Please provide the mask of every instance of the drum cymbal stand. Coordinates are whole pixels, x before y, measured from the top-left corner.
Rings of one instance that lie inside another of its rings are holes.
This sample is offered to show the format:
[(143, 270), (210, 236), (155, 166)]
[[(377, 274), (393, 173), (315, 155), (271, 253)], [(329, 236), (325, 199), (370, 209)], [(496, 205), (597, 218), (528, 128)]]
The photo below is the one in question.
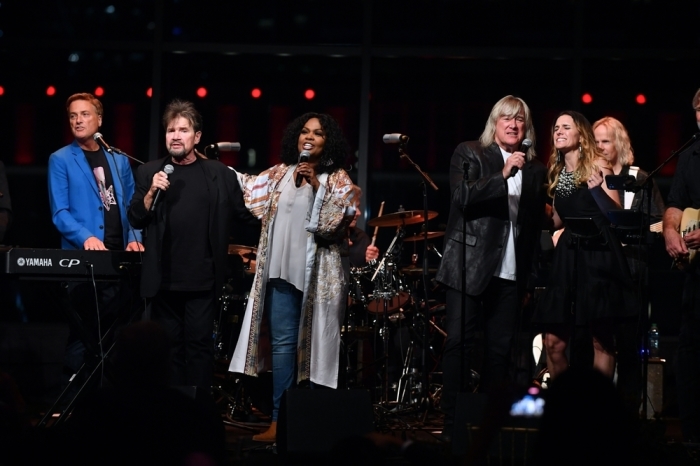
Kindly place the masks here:
[(220, 304), (219, 313), (217, 318), (214, 322), (213, 336), (215, 348), (214, 352), (215, 362), (226, 358), (223, 340), (223, 333), (222, 329), (224, 320), (228, 314), (228, 309), (233, 298), (232, 296), (233, 288), (229, 283), (226, 283), (223, 288), (223, 292), (219, 300)]
[(383, 298), (383, 315), (381, 332), (383, 353), (382, 357), (383, 361), (382, 382), (382, 395), (380, 400), (380, 404), (389, 404), (389, 399), (389, 323), (388, 306), (389, 300), (398, 295), (397, 285), (398, 281), (393, 279), (393, 274), (389, 271), (389, 267), (396, 263), (394, 259), (398, 256), (401, 248), (396, 248), (397, 243), (406, 235), (403, 226), (398, 226), (396, 234), (391, 243), (377, 267), (371, 279), (377, 291), (373, 292), (374, 298)]

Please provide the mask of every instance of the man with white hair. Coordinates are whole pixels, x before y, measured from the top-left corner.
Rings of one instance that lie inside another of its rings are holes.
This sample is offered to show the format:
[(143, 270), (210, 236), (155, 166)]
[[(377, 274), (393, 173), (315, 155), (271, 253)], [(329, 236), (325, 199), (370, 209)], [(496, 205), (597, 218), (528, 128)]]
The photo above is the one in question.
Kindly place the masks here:
[[(533, 145), (535, 134), (529, 108), (522, 99), (508, 95), (494, 105), (479, 141), (464, 142), (458, 145), (451, 159), (450, 172), (451, 204), (445, 239), (445, 251), (436, 279), (448, 287), (446, 294), (447, 336), (443, 353), (443, 392), (441, 408), (446, 414), (443, 439), (449, 441), (454, 420), (457, 392), (474, 390), (470, 385), (471, 364), (470, 353), (474, 346), (477, 323), (480, 317), (483, 324), (485, 351), (479, 389), (487, 393), (508, 382), (511, 346), (517, 329), (520, 304), (527, 291), (533, 257), (536, 253), (545, 211), (546, 194), (545, 189), (546, 167), (536, 159)], [(522, 143), (526, 139), (530, 139), (530, 147)]]

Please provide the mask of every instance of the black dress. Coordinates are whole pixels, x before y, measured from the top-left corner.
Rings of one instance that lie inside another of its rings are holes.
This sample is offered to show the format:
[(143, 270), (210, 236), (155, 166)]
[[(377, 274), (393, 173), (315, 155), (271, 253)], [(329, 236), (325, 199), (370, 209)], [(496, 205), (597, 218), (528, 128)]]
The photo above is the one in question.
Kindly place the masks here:
[[(577, 325), (585, 325), (597, 320), (632, 316), (639, 312), (635, 290), (621, 244), (609, 226), (610, 222), (601, 211), (586, 185), (574, 189), (569, 193), (555, 192), (554, 205), (557, 213), (565, 224), (565, 228), (556, 246), (550, 272), (548, 285), (541, 298), (533, 319), (534, 324), (570, 324), (572, 313), (571, 298), (575, 264), (577, 269), (576, 286), (577, 293), (576, 320)], [(580, 240), (578, 248), (572, 236), (578, 226), (565, 219), (572, 218), (592, 218), (599, 233), (595, 238)]]

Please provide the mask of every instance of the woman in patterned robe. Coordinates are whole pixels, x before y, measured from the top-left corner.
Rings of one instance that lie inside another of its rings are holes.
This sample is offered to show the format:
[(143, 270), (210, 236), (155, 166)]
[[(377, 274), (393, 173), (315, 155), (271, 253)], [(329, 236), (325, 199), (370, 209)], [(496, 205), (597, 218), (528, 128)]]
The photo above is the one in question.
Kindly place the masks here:
[[(274, 442), (276, 438), (276, 425), (281, 397), (286, 389), (303, 380), (333, 388), (337, 387), (340, 344), (340, 329), (346, 302), (346, 285), (341, 262), (341, 252), (347, 233), (347, 227), (354, 214), (352, 180), (341, 167), (345, 160), (347, 145), (338, 125), (332, 117), (324, 114), (307, 113), (299, 117), (288, 126), (282, 141), (282, 162), (256, 175), (238, 174), (243, 189), (246, 206), (262, 222), (255, 276), (236, 348), (229, 367), (229, 371), (255, 376), (271, 367), (273, 374), (273, 405), (272, 422), (269, 430), (252, 438), (258, 441)], [(301, 161), (299, 155), (308, 151), (308, 162)]]

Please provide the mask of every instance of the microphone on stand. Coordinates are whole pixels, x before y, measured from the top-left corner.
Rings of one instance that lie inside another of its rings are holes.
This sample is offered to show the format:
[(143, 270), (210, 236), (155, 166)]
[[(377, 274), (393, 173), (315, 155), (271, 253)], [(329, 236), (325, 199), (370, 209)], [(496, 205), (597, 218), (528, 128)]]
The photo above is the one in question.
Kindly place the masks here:
[(242, 145), (238, 142), (220, 142), (206, 146), (204, 151), (208, 158), (209, 156), (207, 152), (210, 150), (213, 151), (213, 157), (218, 158), (219, 152), (236, 152), (240, 151)]
[[(310, 156), (310, 152), (306, 150), (304, 150), (300, 153), (298, 163), (307, 162), (308, 162)], [(299, 188), (302, 182), (303, 178), (302, 174), (297, 173), (296, 177), (295, 182), (296, 187)]]
[[(156, 209), (156, 205), (160, 197), (162, 190), (158, 188), (155, 193), (152, 204), (151, 205), (149, 210), (152, 212)], [(163, 171), (168, 175), (173, 173), (174, 172), (174, 168), (171, 164), (167, 164), (163, 167)]]
[[(531, 140), (526, 138), (521, 143), (521, 147), (520, 145), (519, 151), (525, 153), (527, 156), (527, 152), (532, 146), (532, 142)], [(510, 172), (511, 177), (515, 176), (517, 174), (519, 167), (515, 166), (511, 168), (511, 174)]]
[(205, 151), (208, 149), (214, 149), (218, 151), (227, 152), (238, 152), (241, 148), (241, 144), (238, 142), (221, 142), (207, 146), (206, 145)]
[(103, 138), (103, 136), (100, 132), (96, 132), (93, 136), (93, 139), (100, 145), (102, 149), (110, 153), (111, 154), (113, 154), (113, 149), (107, 144)]
[(389, 144), (393, 144), (397, 143), (406, 144), (409, 140), (409, 136), (398, 133), (392, 133), (390, 134), (385, 134), (382, 139), (384, 143)]

